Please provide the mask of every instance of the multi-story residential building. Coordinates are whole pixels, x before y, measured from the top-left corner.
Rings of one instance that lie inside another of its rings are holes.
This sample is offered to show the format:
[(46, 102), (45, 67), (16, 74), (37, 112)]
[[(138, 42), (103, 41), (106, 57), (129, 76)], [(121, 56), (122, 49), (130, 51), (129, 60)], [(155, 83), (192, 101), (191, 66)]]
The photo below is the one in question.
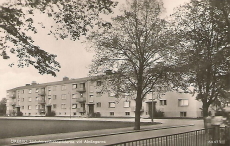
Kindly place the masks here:
[[(7, 91), (7, 115), (18, 115), (21, 113), (25, 116), (42, 116), (49, 115), (53, 110), (56, 114), (56, 116), (86, 116), (90, 115), (94, 113), (100, 113), (101, 116), (106, 117), (135, 117), (135, 100), (128, 98), (124, 96), (118, 99), (111, 93), (102, 92), (102, 82), (99, 80), (92, 80), (92, 77), (81, 78), (77, 79), (70, 79), (66, 77), (61, 81), (40, 84), (33, 82), (24, 86), (14, 88)], [(147, 95), (143, 102), (141, 112), (142, 110), (142, 117), (148, 117), (157, 111), (161, 110), (160, 111), (164, 112), (165, 117), (202, 117), (201, 107), (202, 103), (195, 100), (195, 97), (188, 93), (168, 92), (164, 94), (161, 94), (160, 98), (158, 92), (152, 92)]]

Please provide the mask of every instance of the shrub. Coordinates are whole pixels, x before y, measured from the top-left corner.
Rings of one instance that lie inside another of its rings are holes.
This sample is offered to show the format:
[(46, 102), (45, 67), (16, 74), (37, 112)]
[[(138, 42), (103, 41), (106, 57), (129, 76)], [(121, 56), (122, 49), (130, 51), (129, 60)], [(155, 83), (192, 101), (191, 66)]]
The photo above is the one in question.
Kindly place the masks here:
[(51, 113), (46, 113), (46, 116), (50, 117), (54, 117), (56, 114), (56, 112), (54, 111), (49, 112)]
[(90, 118), (97, 118), (101, 117), (101, 116), (100, 112), (96, 112), (98, 113), (94, 113), (88, 114), (89, 119)]
[(17, 113), (17, 116), (23, 116), (23, 113), (21, 111)]
[(164, 117), (164, 112), (160, 110), (157, 110), (155, 113), (155, 117)]

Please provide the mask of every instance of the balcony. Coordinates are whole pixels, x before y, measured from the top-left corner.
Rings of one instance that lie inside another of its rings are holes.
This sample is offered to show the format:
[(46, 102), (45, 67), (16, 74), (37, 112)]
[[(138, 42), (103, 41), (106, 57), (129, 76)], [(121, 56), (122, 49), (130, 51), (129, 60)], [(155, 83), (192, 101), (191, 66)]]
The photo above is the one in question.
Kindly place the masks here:
[(76, 101), (77, 102), (86, 102), (86, 98), (84, 97), (79, 97), (81, 98), (77, 98)]
[(10, 96), (10, 98), (15, 99), (16, 97), (16, 93), (12, 93)]
[(82, 88), (77, 88), (76, 91), (79, 92), (86, 92), (86, 91), (85, 87), (80, 87)]
[(77, 108), (76, 111), (79, 112), (85, 112), (85, 109), (83, 108)]
[(45, 96), (45, 91), (43, 90), (41, 90), (39, 94), (41, 96)]
[(38, 112), (41, 113), (45, 113), (45, 109), (38, 109)]
[(14, 106), (17, 108), (19, 108), (21, 106), (17, 104), (17, 105)]
[(38, 103), (41, 104), (45, 104), (45, 99), (42, 99), (38, 100)]

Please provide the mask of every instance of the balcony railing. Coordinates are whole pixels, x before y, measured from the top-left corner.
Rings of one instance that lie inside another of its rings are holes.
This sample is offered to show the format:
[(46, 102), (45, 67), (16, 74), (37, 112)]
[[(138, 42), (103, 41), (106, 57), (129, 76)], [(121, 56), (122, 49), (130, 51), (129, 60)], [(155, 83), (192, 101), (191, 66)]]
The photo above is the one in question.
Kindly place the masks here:
[(10, 96), (10, 98), (15, 99), (16, 97), (16, 93), (12, 93)]
[(21, 106), (18, 104), (14, 106), (17, 107), (17, 108)]
[(41, 113), (45, 113), (45, 109), (38, 109), (38, 112)]
[(81, 108), (77, 108), (76, 111), (79, 112), (85, 112), (85, 109)]
[(77, 88), (76, 91), (79, 92), (86, 92), (86, 91), (85, 87), (80, 87), (82, 88)]
[(40, 96), (45, 96), (45, 91), (43, 90), (42, 89), (39, 93)]
[(38, 103), (41, 104), (45, 104), (45, 99), (42, 99), (38, 100)]
[(79, 97), (81, 98), (77, 98), (76, 101), (77, 102), (86, 102), (86, 98), (84, 97)]

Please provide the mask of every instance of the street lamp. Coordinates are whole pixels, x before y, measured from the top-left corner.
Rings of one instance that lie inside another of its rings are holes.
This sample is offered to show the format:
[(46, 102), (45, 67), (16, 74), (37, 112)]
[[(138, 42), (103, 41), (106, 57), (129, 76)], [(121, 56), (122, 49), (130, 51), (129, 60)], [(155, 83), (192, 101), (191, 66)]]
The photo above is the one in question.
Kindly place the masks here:
[(68, 92), (70, 96), (70, 120), (71, 118), (71, 111), (72, 107), (71, 96), (71, 92)]
[(154, 122), (153, 119), (153, 114), (154, 110), (153, 106), (154, 104), (153, 99), (154, 101), (153, 94), (154, 91), (149, 91), (152, 92), (151, 105), (152, 103), (151, 112), (152, 110), (151, 115), (151, 122), (153, 123)]

